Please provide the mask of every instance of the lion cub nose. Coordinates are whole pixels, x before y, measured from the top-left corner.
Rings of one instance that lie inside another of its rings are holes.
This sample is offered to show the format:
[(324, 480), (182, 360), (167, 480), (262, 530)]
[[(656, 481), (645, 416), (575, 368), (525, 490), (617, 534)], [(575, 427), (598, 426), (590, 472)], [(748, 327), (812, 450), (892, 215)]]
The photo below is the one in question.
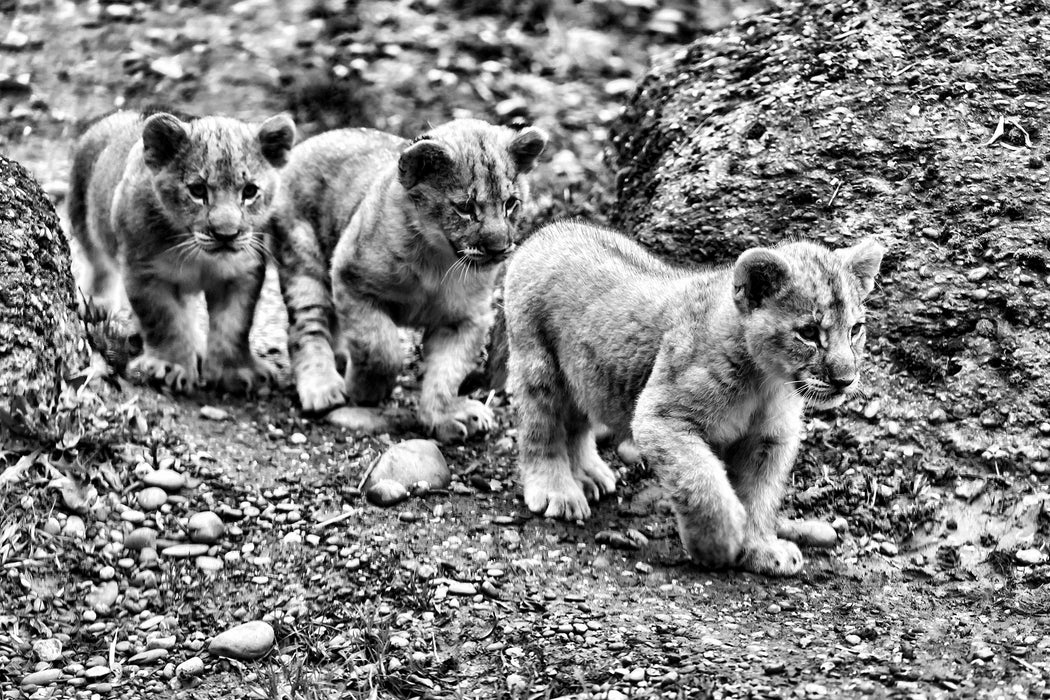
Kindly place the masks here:
[(217, 243), (223, 245), (230, 245), (238, 238), (239, 232), (236, 230), (220, 230), (212, 227), (208, 232), (211, 238)]
[(499, 246), (486, 246), (486, 253), (492, 258), (498, 260), (505, 259), (513, 250), (515, 246), (512, 243), (507, 245)]
[(828, 381), (835, 390), (836, 391), (842, 393), (856, 382), (857, 375), (852, 375), (835, 377), (837, 376), (829, 376)]

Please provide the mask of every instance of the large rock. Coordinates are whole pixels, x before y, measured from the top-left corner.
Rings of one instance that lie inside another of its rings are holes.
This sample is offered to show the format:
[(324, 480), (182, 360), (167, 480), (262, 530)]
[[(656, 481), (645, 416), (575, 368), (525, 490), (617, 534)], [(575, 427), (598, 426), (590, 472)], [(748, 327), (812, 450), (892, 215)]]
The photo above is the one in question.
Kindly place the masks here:
[(447, 488), (451, 482), (451, 473), (438, 446), (430, 440), (412, 439), (391, 446), (381, 457), (379, 462), (369, 476), (364, 486), (366, 490), (379, 482), (386, 480), (395, 481), (408, 488), (420, 481), (426, 481), (431, 488)]
[(241, 660), (254, 660), (262, 657), (271, 649), (275, 641), (275, 634), (273, 629), (268, 623), (261, 621), (251, 621), (234, 627), (214, 637), (207, 648), (212, 655)]
[(50, 434), (58, 427), (49, 415), (56, 399), (56, 372), (67, 378), (86, 366), (89, 356), (84, 326), (77, 312), (77, 294), (71, 271), (71, 253), (52, 205), (39, 186), (19, 164), (0, 156), (0, 411), (11, 416), (0, 421), (0, 443), (5, 443), (9, 431), (54, 438), (62, 436)]
[[(842, 247), (870, 234), (889, 246), (877, 288), (869, 303), (866, 390), (882, 397), (883, 412), (865, 420), (856, 401), (834, 413), (835, 428), (803, 449), (803, 461), (821, 447), (833, 467), (846, 451), (880, 467), (881, 483), (920, 461), (946, 471), (963, 459), (972, 468), (1045, 472), (1050, 454), (1038, 427), (1050, 410), (1050, 197), (1045, 196), (1050, 181), (1039, 136), (1050, 104), (1050, 44), (1040, 38), (1046, 27), (1018, 8), (989, 16), (981, 3), (827, 0), (793, 1), (777, 12), (748, 19), (699, 40), (662, 61), (640, 83), (612, 132), (612, 162), (617, 171), (618, 225), (663, 258), (679, 263), (728, 263), (747, 247), (803, 238)], [(869, 453), (848, 436), (875, 432)], [(808, 506), (823, 498), (827, 489), (814, 491)], [(995, 45), (995, 61), (984, 52)]]

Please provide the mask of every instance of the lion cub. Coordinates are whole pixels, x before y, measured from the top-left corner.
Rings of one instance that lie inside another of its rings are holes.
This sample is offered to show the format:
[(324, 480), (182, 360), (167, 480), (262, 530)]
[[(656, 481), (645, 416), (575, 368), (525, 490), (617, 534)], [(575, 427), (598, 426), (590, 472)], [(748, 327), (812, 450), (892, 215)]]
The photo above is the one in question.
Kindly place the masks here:
[(746, 250), (732, 267), (700, 272), (670, 268), (619, 234), (576, 222), (547, 226), (522, 245), (509, 264), (504, 290), (510, 352), (510, 384), (519, 414), (520, 465), (527, 507), (546, 516), (576, 519), (590, 516), (588, 501), (615, 490), (615, 475), (596, 450), (592, 426), (603, 422), (621, 439), (631, 437), (671, 491), (682, 542), (695, 561), (708, 568), (735, 565), (764, 574), (789, 575), (799, 572), (803, 561), (796, 544), (776, 538), (776, 515), (799, 444), (803, 404), (824, 408), (838, 405), (855, 390), (865, 333), (863, 300), (872, 290), (884, 249), (871, 238), (837, 252), (807, 242)]
[[(422, 327), (425, 366), (418, 412), (421, 422), (442, 441), (461, 439), (492, 426), (493, 412), (480, 402), (457, 396), (458, 389), (480, 351), (493, 318), (492, 295), (498, 268), (516, 243), (518, 219), (530, 196), (525, 174), (531, 171), (548, 140), (539, 129), (513, 130), (470, 119), (461, 119), (436, 127), (412, 141), (370, 129), (340, 129), (308, 139), (294, 149), (284, 176), (286, 189), (274, 227), (281, 285), (289, 315), (289, 352), (301, 405), (308, 412), (325, 412), (347, 401), (358, 406), (372, 406), (389, 396), (403, 362), (397, 327)], [(329, 419), (362, 432), (386, 429), (377, 411), (366, 409), (343, 409)], [(337, 371), (336, 354), (346, 357), (345, 375)]]
[[(286, 161), (295, 137), (295, 126), (288, 116), (274, 116), (258, 126), (223, 117), (182, 118), (163, 112), (148, 114), (125, 111), (106, 116), (85, 132), (75, 145), (68, 206), (72, 232), (82, 247), (91, 267), (90, 297), (116, 314), (129, 306), (143, 340), (144, 352), (128, 365), (131, 377), (162, 380), (178, 391), (190, 391), (202, 381), (218, 383), (228, 390), (250, 388), (255, 381), (270, 378), (274, 370), (252, 356), (248, 341), (254, 310), (264, 278), (266, 249), (264, 233), (280, 182), (278, 170)], [(199, 338), (193, 310), (194, 295), (204, 291), (209, 319), (206, 349)]]

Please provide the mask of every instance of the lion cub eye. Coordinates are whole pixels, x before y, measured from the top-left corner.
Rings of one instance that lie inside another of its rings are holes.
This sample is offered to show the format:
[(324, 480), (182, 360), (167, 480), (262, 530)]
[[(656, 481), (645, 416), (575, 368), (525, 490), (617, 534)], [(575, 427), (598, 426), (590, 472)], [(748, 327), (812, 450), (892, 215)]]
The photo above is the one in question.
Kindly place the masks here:
[(796, 329), (796, 336), (805, 342), (820, 345), (820, 327), (815, 324), (809, 324)]
[(208, 195), (208, 189), (206, 184), (202, 182), (187, 183), (187, 190), (191, 197), (204, 203), (207, 203)]
[(854, 339), (858, 338), (865, 329), (865, 323), (862, 321), (854, 324), (851, 330), (851, 337)]
[(453, 200), (450, 200), (450, 204), (459, 216), (466, 219), (475, 219), (477, 212), (475, 204), (471, 199), (463, 202), (457, 202)]
[(509, 216), (516, 212), (522, 202), (516, 197), (512, 196), (506, 200), (505, 205), (505, 213)]
[(244, 201), (248, 201), (254, 199), (258, 195), (259, 191), (258, 186), (253, 183), (247, 183), (242, 190), (242, 197)]

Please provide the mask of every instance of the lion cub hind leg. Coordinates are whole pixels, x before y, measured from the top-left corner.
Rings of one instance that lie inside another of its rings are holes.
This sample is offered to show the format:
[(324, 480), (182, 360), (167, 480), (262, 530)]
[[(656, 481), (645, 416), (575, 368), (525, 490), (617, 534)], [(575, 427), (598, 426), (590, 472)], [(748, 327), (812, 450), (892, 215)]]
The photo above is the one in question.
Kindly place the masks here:
[(568, 429), (568, 445), (573, 477), (580, 485), (588, 500), (597, 501), (603, 496), (616, 492), (616, 475), (606, 462), (601, 458), (598, 452), (594, 433), (589, 422), (584, 422)]

